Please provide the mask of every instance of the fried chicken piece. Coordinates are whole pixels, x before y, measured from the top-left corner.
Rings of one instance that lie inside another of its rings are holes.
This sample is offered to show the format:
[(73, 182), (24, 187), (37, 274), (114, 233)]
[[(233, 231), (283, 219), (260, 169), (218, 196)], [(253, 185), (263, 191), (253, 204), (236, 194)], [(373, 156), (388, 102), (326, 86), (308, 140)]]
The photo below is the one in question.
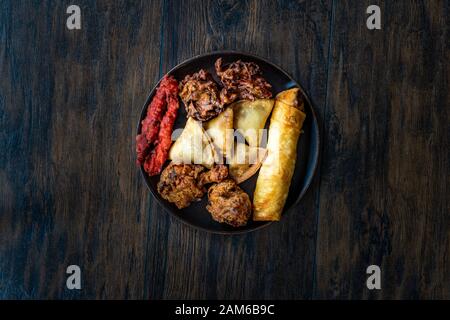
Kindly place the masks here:
[(262, 77), (260, 69), (258, 65), (252, 62), (243, 62), (239, 60), (230, 64), (226, 68), (222, 67), (222, 59), (220, 58), (215, 61), (215, 68), (216, 72), (219, 77), (224, 88), (220, 91), (220, 99), (223, 104), (227, 104), (237, 100), (243, 99), (250, 100), (272, 98), (271, 85)]
[(206, 168), (200, 165), (188, 164), (180, 164), (170, 163), (163, 171), (157, 186), (158, 193), (165, 199), (170, 202), (175, 204), (180, 209), (189, 206), (191, 202), (200, 200), (206, 191), (204, 185), (213, 182), (220, 182), (228, 176), (228, 170), (226, 166), (220, 165), (214, 167), (210, 170), (205, 172)]
[(179, 94), (185, 105), (188, 116), (201, 121), (206, 121), (215, 117), (223, 110), (224, 106), (221, 101), (217, 85), (210, 74), (206, 71), (202, 69), (192, 75), (187, 75), (181, 83), (180, 86), (180, 94)]
[(237, 185), (235, 181), (231, 179), (227, 179), (210, 187), (208, 191), (208, 199), (209, 203), (206, 208), (211, 214), (214, 220), (221, 223), (226, 223), (235, 227), (245, 226), (251, 215), (251, 202), (249, 196)]

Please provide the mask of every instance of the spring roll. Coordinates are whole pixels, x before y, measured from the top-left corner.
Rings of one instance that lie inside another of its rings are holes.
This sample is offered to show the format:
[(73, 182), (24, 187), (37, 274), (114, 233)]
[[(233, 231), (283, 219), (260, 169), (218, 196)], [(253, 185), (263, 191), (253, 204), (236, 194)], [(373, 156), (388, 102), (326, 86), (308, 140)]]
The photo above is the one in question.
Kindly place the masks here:
[(306, 115), (304, 111), (304, 104), (302, 99), (297, 97), (299, 88), (293, 88), (282, 92), (277, 95), (270, 121), (267, 146), (268, 154), (260, 169), (253, 198), (253, 220), (258, 221), (279, 221), (287, 198), (291, 181), (295, 167), (297, 152), (297, 144)]

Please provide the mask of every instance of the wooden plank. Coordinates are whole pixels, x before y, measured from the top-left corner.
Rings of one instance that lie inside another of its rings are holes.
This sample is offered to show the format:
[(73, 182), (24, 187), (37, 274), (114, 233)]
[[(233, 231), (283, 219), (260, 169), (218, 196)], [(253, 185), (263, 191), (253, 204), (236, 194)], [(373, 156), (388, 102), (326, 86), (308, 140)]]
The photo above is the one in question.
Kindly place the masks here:
[[(449, 252), (450, 246), (448, 184), (449, 180), (449, 77), (450, 70), (449, 31), (449, 1), (379, 1), (382, 12), (382, 30), (369, 31), (366, 27), (366, 9), (373, 1), (346, 2), (336, 1), (332, 32), (331, 59), (327, 107), (325, 114), (325, 139), (321, 180), (320, 212), (317, 253), (317, 282), (315, 298), (381, 298), (449, 298)], [(382, 291), (369, 291), (366, 287), (366, 267), (372, 264), (380, 265), (382, 274)]]
[[(317, 191), (319, 186), (315, 183), (297, 209), (278, 223), (254, 233), (234, 237), (213, 235), (191, 229), (171, 218), (166, 243), (160, 240), (149, 244), (154, 255), (148, 255), (147, 271), (155, 281), (162, 279), (147, 290), (150, 298), (228, 298), (232, 299), (247, 298), (308, 298), (312, 297), (316, 230)], [(328, 44), (328, 33), (331, 1), (279, 1), (184, 1), (180, 3), (165, 1), (163, 38), (163, 68), (164, 72), (186, 59), (199, 54), (219, 50), (238, 50), (253, 53), (268, 58), (290, 72), (307, 90), (320, 114), (325, 104)], [(161, 232), (161, 225), (150, 224), (150, 236)]]
[[(69, 31), (66, 27), (66, 9), (70, 2), (37, 1), (32, 2), (2, 1), (0, 5), (0, 123), (1, 130), (0, 193), (0, 298), (142, 298), (146, 281), (145, 265), (148, 241), (148, 225), (165, 219), (158, 214), (153, 222), (152, 201), (136, 167), (133, 146), (137, 120), (149, 89), (159, 79), (160, 25), (161, 1), (120, 3), (105, 1), (77, 1), (82, 13), (82, 30)], [(66, 266), (77, 263), (82, 269), (82, 291), (65, 289)]]

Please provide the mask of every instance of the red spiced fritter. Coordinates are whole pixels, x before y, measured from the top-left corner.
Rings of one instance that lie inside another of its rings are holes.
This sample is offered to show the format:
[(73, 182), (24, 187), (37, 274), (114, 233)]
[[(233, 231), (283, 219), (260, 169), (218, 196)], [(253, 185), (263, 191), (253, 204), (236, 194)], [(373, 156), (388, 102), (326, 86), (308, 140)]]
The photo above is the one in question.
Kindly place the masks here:
[(173, 127), (177, 114), (179, 106), (178, 97), (178, 82), (171, 76), (165, 76), (161, 81), (152, 100), (147, 109), (147, 115), (142, 121), (141, 133), (137, 135), (136, 140), (137, 163), (143, 165), (145, 171), (151, 176), (159, 174), (165, 161), (167, 160), (170, 147), (172, 143), (171, 138)]

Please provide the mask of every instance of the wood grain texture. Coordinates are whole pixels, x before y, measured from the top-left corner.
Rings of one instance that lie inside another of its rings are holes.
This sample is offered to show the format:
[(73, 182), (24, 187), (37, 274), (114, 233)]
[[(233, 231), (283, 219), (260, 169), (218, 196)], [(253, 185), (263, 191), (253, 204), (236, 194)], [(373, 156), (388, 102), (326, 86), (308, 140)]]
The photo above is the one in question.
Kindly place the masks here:
[[(317, 289), (314, 296), (322, 298), (357, 299), (397, 299), (450, 298), (449, 215), (449, 101), (449, 1), (383, 1), (380, 5), (382, 13), (382, 31), (369, 31), (365, 26), (365, 17), (361, 13), (374, 1), (342, 2), (335, 6), (330, 57), (327, 107), (325, 111), (325, 138), (321, 179), (319, 233), (317, 248)], [(367, 278), (366, 267), (372, 264), (380, 265), (382, 272), (382, 291), (369, 291), (363, 284)]]
[[(69, 31), (65, 26), (68, 2), (2, 1), (1, 8), (0, 56), (1, 80), (1, 151), (0, 174), (1, 178), (0, 253), (0, 298), (142, 298), (146, 281), (146, 257), (152, 253), (148, 248), (151, 203), (149, 194), (134, 164), (133, 144), (136, 126), (144, 99), (150, 87), (159, 77), (160, 21), (161, 3), (157, 1), (140, 3), (77, 2), (82, 11), (82, 30)], [(82, 291), (65, 289), (66, 267), (71, 264), (78, 264), (83, 272)]]
[[(7, 1), (0, 3), (0, 298), (84, 299), (150, 299), (205, 298), (216, 299), (435, 298), (450, 298), (449, 263), (449, 101), (449, 3), (443, 0), (379, 2), (383, 13), (381, 31), (368, 31), (365, 24), (368, 1), (271, 1), (267, 0), (227, 1), (76, 1), (82, 11), (82, 30), (69, 31), (65, 26), (69, 1)], [(166, 213), (150, 195), (135, 163), (134, 140), (141, 107), (154, 84), (169, 68), (194, 55), (222, 49), (244, 51), (265, 57), (288, 71), (307, 91), (321, 121), (323, 144), (320, 170), (300, 205), (280, 222), (252, 234), (234, 236), (213, 235), (190, 228)], [(367, 265), (378, 264), (382, 267), (382, 291), (370, 293), (365, 287)], [(66, 266), (79, 264), (83, 271), (81, 291), (65, 289)]]

